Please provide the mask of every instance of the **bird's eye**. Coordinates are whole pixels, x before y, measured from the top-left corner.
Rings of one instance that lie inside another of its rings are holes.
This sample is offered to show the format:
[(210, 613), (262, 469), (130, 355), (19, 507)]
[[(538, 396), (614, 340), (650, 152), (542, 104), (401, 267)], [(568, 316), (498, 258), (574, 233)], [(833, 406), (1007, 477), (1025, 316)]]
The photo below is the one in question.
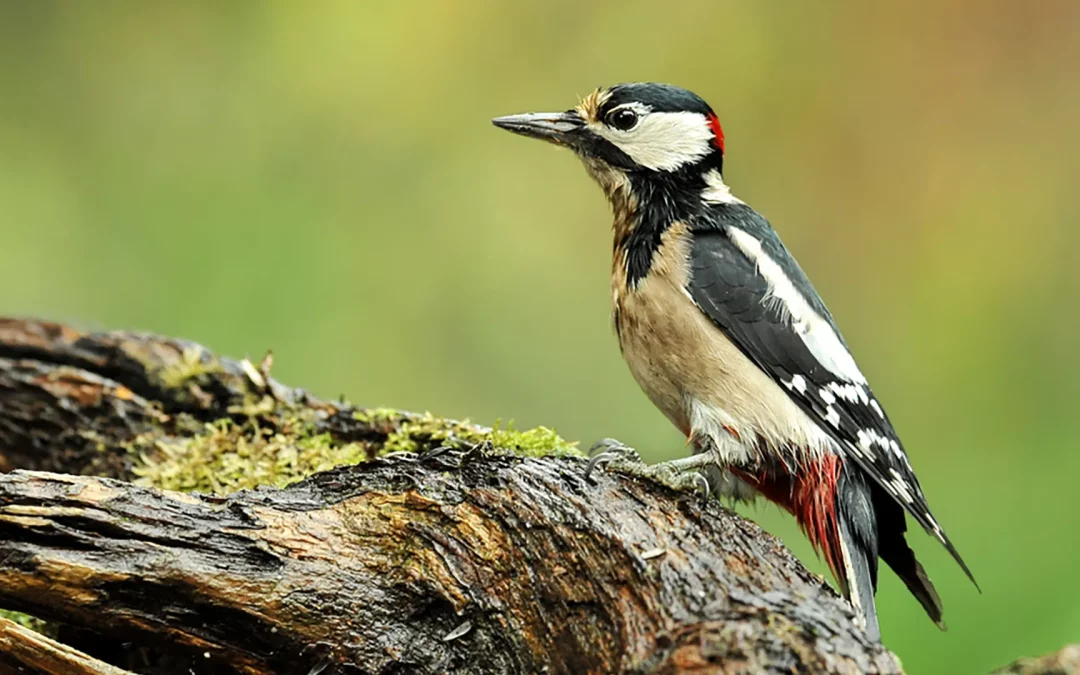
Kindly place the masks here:
[(607, 120), (608, 125), (618, 130), (627, 131), (633, 128), (637, 123), (639, 118), (637, 113), (633, 110), (629, 108), (622, 108), (614, 111), (608, 115)]

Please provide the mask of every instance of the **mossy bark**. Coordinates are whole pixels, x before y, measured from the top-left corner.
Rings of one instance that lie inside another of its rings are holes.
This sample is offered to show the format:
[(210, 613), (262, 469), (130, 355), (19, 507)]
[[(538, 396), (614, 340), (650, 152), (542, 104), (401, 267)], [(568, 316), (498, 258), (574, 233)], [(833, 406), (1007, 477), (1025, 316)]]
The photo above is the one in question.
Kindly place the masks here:
[[(321, 400), (272, 380), (267, 359), (259, 365), (220, 358), (189, 342), (129, 333), (86, 334), (49, 322), (0, 320), (0, 465), (11, 472), (0, 476), (0, 607), (40, 616), (56, 627), (57, 652), (91, 673), (118, 667), (141, 673), (328, 673), (901, 672), (895, 658), (856, 629), (849, 606), (769, 535), (712, 501), (619, 473), (602, 473), (587, 481), (573, 446), (546, 429), (518, 432)], [(0, 621), (0, 664), (19, 663), (20, 672), (56, 672), (25, 659), (28, 630)]]

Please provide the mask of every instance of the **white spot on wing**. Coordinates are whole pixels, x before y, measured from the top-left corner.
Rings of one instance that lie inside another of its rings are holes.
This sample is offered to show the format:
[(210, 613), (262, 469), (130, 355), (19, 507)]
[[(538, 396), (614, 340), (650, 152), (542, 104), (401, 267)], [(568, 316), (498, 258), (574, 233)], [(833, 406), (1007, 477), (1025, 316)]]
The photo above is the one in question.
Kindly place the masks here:
[(827, 386), (836, 396), (852, 404), (856, 403), (859, 399), (860, 385), (835, 382), (829, 382)]
[(858, 447), (863, 455), (873, 460), (876, 456), (871, 447), (874, 439), (871, 435), (872, 431), (860, 429), (857, 433)]
[(870, 407), (878, 414), (881, 419), (885, 418), (884, 412), (879, 404), (875, 399), (870, 399)]
[(932, 515), (928, 511), (924, 511), (924, 516), (926, 520), (930, 525), (936, 537), (943, 543), (946, 541), (942, 529)]
[(797, 374), (792, 377), (790, 381), (784, 383), (789, 390), (795, 390), (802, 394), (806, 393), (807, 387), (805, 378), (801, 374)]
[(893, 477), (891, 484), (897, 496), (907, 504), (913, 503), (913, 498), (908, 486), (907, 482), (895, 468), (891, 468), (890, 471)]
[(834, 394), (826, 388), (822, 388), (819, 390), (819, 394), (823, 402), (830, 406), (836, 402), (836, 398)]
[(863, 453), (859, 446), (855, 443), (847, 442), (846, 444), (849, 450), (856, 456), (862, 456)]
[[(848, 382), (865, 384), (866, 380), (852, 357), (828, 322), (814, 310), (777, 263), (765, 253), (759, 240), (747, 232), (736, 227), (728, 227), (728, 234), (733, 242), (755, 265), (768, 284), (770, 297), (776, 299), (790, 318), (793, 328), (819, 363), (835, 375)], [(855, 394), (859, 399), (868, 398), (865, 392), (860, 389)]]
[(839, 429), (840, 425), (840, 417), (838, 413), (833, 406), (829, 405), (826, 410), (826, 420), (835, 428)]
[(615, 145), (637, 164), (655, 170), (672, 171), (686, 164), (695, 162), (713, 151), (714, 134), (706, 117), (700, 113), (684, 111), (676, 112), (652, 112), (649, 108), (638, 103), (631, 103), (624, 106), (635, 109), (641, 117), (637, 125), (628, 131), (614, 129), (601, 122), (593, 122), (588, 126), (594, 133)]

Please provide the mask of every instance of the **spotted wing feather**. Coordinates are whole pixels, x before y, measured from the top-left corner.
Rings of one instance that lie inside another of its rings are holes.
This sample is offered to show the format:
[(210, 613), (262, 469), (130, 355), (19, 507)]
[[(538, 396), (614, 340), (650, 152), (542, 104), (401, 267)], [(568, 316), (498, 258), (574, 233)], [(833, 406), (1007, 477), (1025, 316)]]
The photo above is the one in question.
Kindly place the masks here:
[(834, 440), (841, 452), (863, 469), (876, 483), (942, 543), (970, 578), (972, 573), (933, 516), (893, 426), (868, 386), (840, 378), (821, 364), (794, 329), (777, 299), (771, 296), (768, 282), (730, 237), (726, 228), (737, 227), (760, 240), (764, 252), (775, 261), (811, 306), (828, 323), (846, 350), (846, 346), (834, 321), (807, 278), (763, 217), (747, 207), (725, 205), (723, 209), (692, 225), (693, 240), (690, 256), (691, 275), (687, 289), (696, 304), (748, 357), (782, 387), (795, 402)]

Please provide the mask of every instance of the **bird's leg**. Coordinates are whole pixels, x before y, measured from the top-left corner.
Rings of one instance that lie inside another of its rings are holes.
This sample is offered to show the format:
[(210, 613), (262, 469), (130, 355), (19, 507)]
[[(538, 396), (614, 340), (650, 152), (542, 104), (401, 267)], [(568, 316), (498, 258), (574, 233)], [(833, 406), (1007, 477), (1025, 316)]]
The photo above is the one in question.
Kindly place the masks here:
[(706, 495), (710, 494), (708, 480), (698, 471), (716, 460), (708, 453), (701, 453), (652, 465), (645, 464), (636, 450), (615, 439), (605, 438), (590, 447), (590, 459), (587, 465), (585, 475), (587, 479), (598, 465), (610, 466), (624, 472), (653, 479), (677, 490), (694, 489), (702, 491)]

